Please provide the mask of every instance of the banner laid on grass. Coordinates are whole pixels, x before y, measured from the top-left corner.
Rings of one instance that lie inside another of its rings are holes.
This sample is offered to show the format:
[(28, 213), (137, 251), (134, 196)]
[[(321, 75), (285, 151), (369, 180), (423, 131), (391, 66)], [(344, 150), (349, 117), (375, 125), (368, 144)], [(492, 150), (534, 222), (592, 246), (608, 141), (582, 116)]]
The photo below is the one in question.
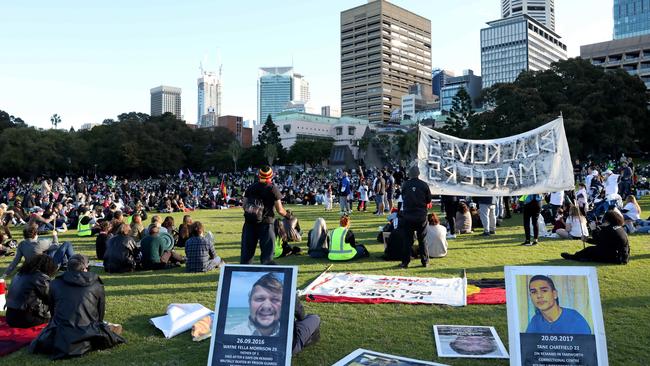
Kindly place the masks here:
[(505, 271), (510, 354), (510, 366), (538, 365), (592, 365), (599, 366), (608, 365), (608, 357), (596, 269), (592, 267), (552, 266), (506, 266)]
[(490, 140), (466, 140), (443, 134), (423, 126), (419, 126), (418, 165), (420, 172), (420, 178), (429, 184), (433, 194), (469, 196), (507, 196), (560, 191), (574, 188), (573, 168), (562, 117), (531, 131), (509, 137)]
[(411, 277), (355, 274), (351, 273), (335, 273), (327, 272), (322, 274), (307, 287), (301, 294), (306, 296), (307, 301), (316, 302), (376, 303), (441, 304), (456, 306), (466, 306), (466, 289), (467, 283), (466, 278), (450, 278), (446, 279)]
[(291, 357), (296, 290), (297, 266), (226, 265), (221, 269), (215, 310), (216, 316), (213, 325), (208, 365), (212, 366), (221, 365), (291, 366)]

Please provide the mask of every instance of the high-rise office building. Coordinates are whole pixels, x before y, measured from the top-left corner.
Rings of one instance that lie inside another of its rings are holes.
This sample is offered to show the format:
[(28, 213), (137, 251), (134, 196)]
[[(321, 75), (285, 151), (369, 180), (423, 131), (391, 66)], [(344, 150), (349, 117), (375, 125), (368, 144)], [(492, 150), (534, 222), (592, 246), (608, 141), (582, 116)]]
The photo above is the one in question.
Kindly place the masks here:
[(489, 28), (481, 29), (481, 71), (483, 88), (487, 88), (497, 83), (504, 83), (513, 82), (522, 71), (536, 71), (548, 69), (552, 63), (567, 58), (567, 46), (560, 41), (561, 37), (538, 21), (527, 15), (520, 15), (489, 22)]
[(343, 11), (340, 16), (341, 34), (341, 115), (366, 119), (372, 122), (389, 122), (392, 110), (400, 106), (402, 96), (408, 93), (409, 86), (417, 83), (431, 87), (431, 22), (427, 19), (383, 0), (371, 0), (366, 4)]
[(155, 88), (150, 89), (151, 99), (151, 116), (158, 116), (168, 112), (170, 112), (175, 115), (177, 119), (182, 119), (181, 110), (181, 88), (166, 86), (160, 86)]
[(264, 124), (269, 114), (273, 118), (284, 110), (289, 102), (294, 101), (305, 103), (309, 100), (310, 96), (309, 89), (309, 84), (305, 79), (303, 75), (295, 73), (292, 67), (265, 67), (259, 69), (259, 76), (257, 85), (258, 93), (258, 121)]
[(614, 22), (614, 39), (619, 39), (648, 34), (650, 34), (650, 2), (647, 0), (614, 0), (613, 12)]
[(448, 78), (441, 91), (440, 102), (440, 109), (446, 111), (450, 111), (453, 103), (453, 99), (460, 90), (463, 87), (469, 95), (472, 101), (472, 107), (477, 108), (480, 106), (478, 101), (482, 88), (482, 76), (474, 75), (473, 70), (465, 70), (462, 76)]
[(218, 118), (221, 114), (221, 81), (216, 73), (202, 70), (201, 68), (201, 76), (197, 79), (198, 95), (197, 125), (200, 127), (208, 127), (214, 125), (214, 117), (208, 117), (209, 114), (213, 113)]
[(502, 17), (505, 18), (526, 14), (544, 25), (552, 31), (555, 31), (555, 15), (554, 0), (502, 0), (501, 5)]
[(438, 68), (434, 68), (432, 71), (432, 91), (434, 95), (440, 97), (442, 87), (444, 86), (447, 79), (455, 76), (454, 71), (446, 70)]

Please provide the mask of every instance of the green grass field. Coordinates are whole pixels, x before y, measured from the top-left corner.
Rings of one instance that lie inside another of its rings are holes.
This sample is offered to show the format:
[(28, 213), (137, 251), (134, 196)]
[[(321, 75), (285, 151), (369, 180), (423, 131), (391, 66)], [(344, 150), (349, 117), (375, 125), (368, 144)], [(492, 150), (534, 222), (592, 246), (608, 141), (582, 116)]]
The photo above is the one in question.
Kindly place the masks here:
[[(508, 360), (441, 359), (437, 357), (432, 329), (433, 324), (485, 325), (495, 326), (504, 343), (508, 346), (506, 305), (473, 305), (462, 307), (387, 304), (373, 305), (306, 303), (306, 312), (319, 314), (322, 318), (321, 342), (305, 350), (293, 360), (293, 365), (330, 365), (359, 347), (381, 352), (454, 365), (508, 365)], [(162, 315), (169, 303), (199, 303), (214, 309), (219, 271), (203, 274), (186, 274), (183, 267), (171, 270), (142, 272), (120, 275), (109, 275), (100, 270), (106, 288), (107, 302), (106, 320), (122, 324), (128, 344), (106, 351), (95, 352), (78, 359), (60, 361), (56, 365), (206, 365), (210, 341), (192, 342), (189, 332), (168, 340), (148, 322), (150, 318)], [(375, 240), (379, 225), (385, 224), (385, 217), (378, 218), (369, 213), (355, 213), (352, 217), (352, 227), (357, 237), (372, 252), (371, 257), (354, 262), (334, 264), (332, 271), (351, 271), (368, 274), (385, 274), (443, 278), (457, 276), (465, 268), (469, 279), (503, 278), (503, 265), (580, 265), (560, 258), (561, 251), (573, 252), (582, 248), (581, 242), (546, 239), (537, 247), (520, 247), (523, 238), (522, 218), (517, 214), (497, 229), (497, 234), (487, 238), (476, 235), (463, 235), (449, 243), (448, 257), (433, 260), (429, 268), (419, 267), (419, 261), (414, 261), (408, 270), (397, 269), (397, 262), (385, 262), (378, 258), (384, 247)], [(650, 235), (631, 235), (631, 262), (624, 266), (597, 264), (610, 365), (647, 365), (650, 354), (647, 338), (650, 318)], [(203, 222), (215, 234), (217, 251), (228, 263), (238, 263), (242, 214), (240, 209), (195, 211), (192, 218)], [(315, 260), (303, 255), (279, 259), (279, 265), (299, 265), (298, 286), (302, 288), (313, 280), (330, 263), (326, 260)], [(305, 232), (312, 226), (315, 218), (325, 217), (331, 230), (339, 218), (336, 212), (324, 213), (322, 206), (310, 207), (291, 207), (300, 219)], [(1, 365), (45, 364), (48, 358), (31, 355), (23, 350), (0, 360)], [(60, 234), (61, 240), (71, 240), (77, 250), (94, 258), (94, 238), (76, 238), (76, 231)], [(642, 201), (645, 217), (650, 210), (650, 198)], [(0, 267), (5, 268), (11, 258), (1, 258)], [(174, 213), (177, 225), (183, 215)], [(306, 250), (306, 237), (301, 244)], [(15, 230), (14, 235), (19, 238), (19, 231)]]

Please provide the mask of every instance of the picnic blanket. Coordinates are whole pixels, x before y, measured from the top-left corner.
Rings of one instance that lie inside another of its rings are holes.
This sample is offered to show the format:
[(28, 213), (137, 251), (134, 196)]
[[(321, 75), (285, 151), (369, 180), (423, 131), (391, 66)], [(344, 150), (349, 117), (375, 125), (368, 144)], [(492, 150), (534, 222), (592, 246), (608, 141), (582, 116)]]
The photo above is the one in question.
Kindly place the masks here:
[(32, 340), (36, 338), (47, 323), (30, 328), (12, 328), (6, 323), (6, 319), (3, 315), (0, 319), (0, 357), (4, 356), (19, 350), (24, 347), (30, 344)]

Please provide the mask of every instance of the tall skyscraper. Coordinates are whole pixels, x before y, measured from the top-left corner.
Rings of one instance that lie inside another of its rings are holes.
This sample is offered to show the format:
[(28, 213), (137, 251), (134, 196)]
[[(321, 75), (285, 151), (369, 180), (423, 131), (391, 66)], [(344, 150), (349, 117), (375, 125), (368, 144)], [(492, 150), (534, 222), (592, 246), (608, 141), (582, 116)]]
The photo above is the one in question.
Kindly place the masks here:
[(198, 103), (197, 124), (201, 127), (209, 127), (209, 125), (214, 125), (214, 116), (207, 117), (213, 112), (217, 119), (221, 114), (221, 81), (215, 72), (206, 71), (201, 68), (201, 76), (197, 79), (198, 95)]
[(502, 16), (504, 18), (526, 14), (544, 25), (552, 31), (555, 31), (555, 15), (554, 0), (501, 0)]
[(158, 116), (168, 112), (170, 112), (175, 115), (177, 119), (182, 119), (181, 110), (181, 88), (166, 86), (159, 86), (150, 90), (151, 98), (151, 116)]
[(567, 46), (560, 41), (561, 37), (527, 14), (498, 20), (487, 23), (489, 27), (481, 30), (481, 69), (483, 88), (487, 88), (497, 83), (504, 83), (513, 82), (522, 71), (536, 71), (548, 69), (553, 62), (567, 58)]
[(273, 118), (283, 110), (290, 101), (299, 101), (305, 103), (309, 100), (310, 96), (309, 89), (309, 84), (305, 79), (303, 75), (295, 73), (292, 67), (265, 67), (259, 69), (259, 76), (257, 85), (258, 93), (258, 121), (264, 124), (269, 114)]
[(472, 107), (476, 108), (480, 107), (478, 101), (482, 88), (482, 76), (474, 75), (473, 70), (464, 70), (462, 76), (452, 77), (448, 78), (444, 86), (442, 87), (440, 99), (440, 108), (444, 111), (450, 111), (453, 103), (453, 99), (460, 90), (463, 87), (469, 95), (472, 101)]
[(642, 35), (646, 34), (650, 34), (650, 3), (646, 0), (614, 0), (613, 12), (614, 20), (614, 39), (619, 39)]
[(340, 18), (341, 30), (341, 115), (366, 119), (372, 122), (389, 122), (392, 110), (400, 106), (402, 96), (408, 93), (409, 85), (421, 84), (431, 88), (431, 22), (427, 19), (383, 0), (371, 0), (366, 4), (343, 11)]

